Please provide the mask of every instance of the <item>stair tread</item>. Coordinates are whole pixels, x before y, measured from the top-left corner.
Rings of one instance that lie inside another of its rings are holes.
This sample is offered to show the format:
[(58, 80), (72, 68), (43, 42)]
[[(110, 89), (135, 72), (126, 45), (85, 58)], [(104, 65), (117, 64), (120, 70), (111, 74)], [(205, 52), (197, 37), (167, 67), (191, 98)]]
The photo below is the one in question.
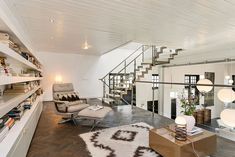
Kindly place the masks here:
[(151, 65), (153, 63), (151, 62), (152, 63), (148, 62), (143, 62), (140, 64), (144, 65), (148, 64)]
[(103, 101), (112, 102), (116, 101), (115, 100), (111, 98), (103, 98)]
[(125, 91), (119, 90), (112, 90), (113, 93), (117, 93), (122, 94), (127, 93)]
[(121, 96), (117, 94), (105, 94), (111, 97), (118, 98), (122, 97)]

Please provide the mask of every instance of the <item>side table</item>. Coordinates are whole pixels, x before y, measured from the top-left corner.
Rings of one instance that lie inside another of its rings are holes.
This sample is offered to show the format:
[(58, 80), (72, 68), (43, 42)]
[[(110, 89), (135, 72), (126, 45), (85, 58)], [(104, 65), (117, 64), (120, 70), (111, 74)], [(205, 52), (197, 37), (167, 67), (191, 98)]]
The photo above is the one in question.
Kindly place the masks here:
[(216, 134), (213, 133), (205, 130), (203, 130), (203, 133), (193, 136), (188, 136), (188, 140), (186, 141), (179, 141), (175, 139), (174, 134), (169, 128), (161, 128), (159, 129), (151, 129), (149, 132), (149, 146), (164, 157), (197, 157), (194, 153), (192, 145), (193, 146), (194, 145), (195, 150), (200, 157), (205, 157), (214, 153), (215, 153), (216, 149)]

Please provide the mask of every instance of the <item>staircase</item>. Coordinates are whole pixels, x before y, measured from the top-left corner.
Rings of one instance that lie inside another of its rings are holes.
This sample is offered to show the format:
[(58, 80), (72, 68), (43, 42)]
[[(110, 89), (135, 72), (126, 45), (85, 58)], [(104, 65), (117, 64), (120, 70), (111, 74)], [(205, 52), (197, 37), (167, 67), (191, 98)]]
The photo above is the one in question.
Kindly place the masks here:
[(176, 55), (178, 55), (179, 51), (182, 51), (182, 49), (169, 49), (165, 46), (159, 47), (147, 45), (143, 45), (138, 48), (131, 54), (113, 69), (108, 73), (101, 79), (100, 79), (103, 83), (103, 100), (105, 103), (118, 105), (123, 104), (130, 104), (135, 105), (135, 81), (145, 77), (144, 75), (149, 73), (153, 67), (158, 65), (169, 64), (171, 60), (173, 60)]

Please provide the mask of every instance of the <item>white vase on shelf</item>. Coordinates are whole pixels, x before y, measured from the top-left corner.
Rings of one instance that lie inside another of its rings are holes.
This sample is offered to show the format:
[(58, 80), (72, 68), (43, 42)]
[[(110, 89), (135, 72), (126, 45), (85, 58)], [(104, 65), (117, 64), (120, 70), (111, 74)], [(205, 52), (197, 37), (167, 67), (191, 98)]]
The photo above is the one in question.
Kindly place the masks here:
[(187, 132), (193, 131), (191, 130), (194, 128), (196, 121), (194, 117), (195, 116), (190, 115), (192, 116), (187, 115), (183, 115), (184, 119), (185, 118), (187, 125)]

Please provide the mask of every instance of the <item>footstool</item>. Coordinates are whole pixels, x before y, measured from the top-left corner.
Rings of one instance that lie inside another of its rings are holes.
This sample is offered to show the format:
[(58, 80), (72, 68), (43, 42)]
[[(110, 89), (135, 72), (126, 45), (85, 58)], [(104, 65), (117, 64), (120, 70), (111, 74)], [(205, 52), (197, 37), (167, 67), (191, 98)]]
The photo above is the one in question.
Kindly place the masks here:
[(86, 108), (82, 110), (78, 113), (78, 117), (81, 118), (87, 119), (90, 120), (94, 120), (94, 122), (90, 131), (92, 131), (104, 118), (110, 111), (111, 111), (113, 110), (109, 107), (104, 106), (103, 108), (95, 111), (88, 108)]

